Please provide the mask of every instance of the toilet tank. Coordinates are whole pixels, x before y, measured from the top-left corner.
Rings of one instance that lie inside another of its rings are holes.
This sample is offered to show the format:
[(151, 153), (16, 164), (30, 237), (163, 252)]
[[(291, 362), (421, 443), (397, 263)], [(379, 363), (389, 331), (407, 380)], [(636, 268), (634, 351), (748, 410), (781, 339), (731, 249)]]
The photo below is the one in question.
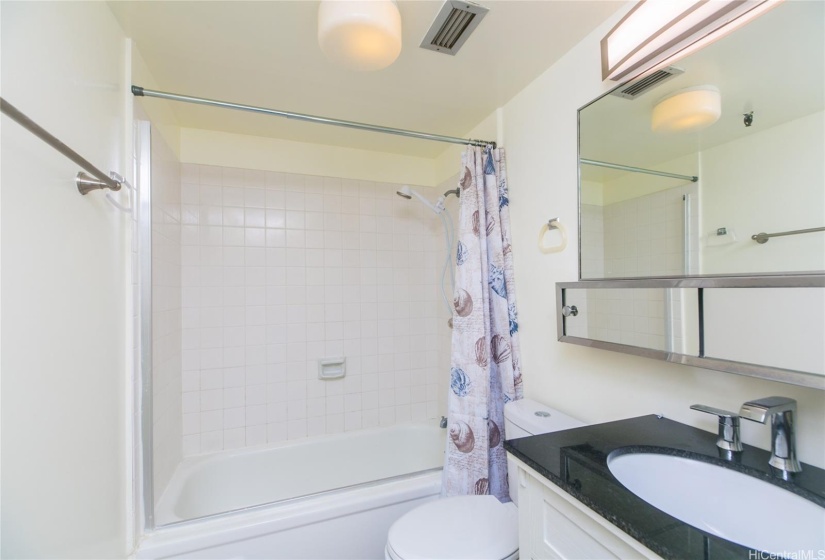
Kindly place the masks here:
[(505, 439), (513, 439), (584, 426), (584, 423), (554, 409), (532, 400), (526, 399), (511, 401), (506, 404), (504, 409), (505, 425)]
[[(505, 425), (505, 439), (514, 439), (584, 426), (584, 423), (545, 405), (528, 399), (507, 402), (504, 409)], [(518, 506), (518, 491), (517, 468), (508, 455), (508, 480), (510, 492), (510, 498)]]

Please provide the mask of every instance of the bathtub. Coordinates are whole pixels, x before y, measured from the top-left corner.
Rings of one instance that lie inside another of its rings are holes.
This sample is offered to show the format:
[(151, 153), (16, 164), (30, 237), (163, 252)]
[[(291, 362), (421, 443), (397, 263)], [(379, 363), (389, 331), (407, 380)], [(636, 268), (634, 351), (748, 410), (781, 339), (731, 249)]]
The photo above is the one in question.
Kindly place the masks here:
[(382, 558), (387, 532), (393, 521), (414, 507), (438, 497), (446, 432), (432, 423), (402, 425), (313, 438), (267, 446), (188, 458), (180, 464), (155, 509), (156, 529), (144, 535), (136, 554), (136, 558), (306, 558), (355, 559)]

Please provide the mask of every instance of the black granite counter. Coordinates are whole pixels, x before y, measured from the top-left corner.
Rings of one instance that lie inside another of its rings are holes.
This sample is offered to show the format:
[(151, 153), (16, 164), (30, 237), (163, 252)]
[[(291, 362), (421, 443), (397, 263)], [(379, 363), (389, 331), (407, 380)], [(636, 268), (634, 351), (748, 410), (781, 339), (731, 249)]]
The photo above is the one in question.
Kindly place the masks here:
[[(802, 472), (794, 475), (791, 481), (783, 481), (773, 474), (768, 463), (770, 452), (746, 445), (732, 462), (721, 458), (714, 434), (654, 415), (646, 416), (506, 441), (506, 450), (653, 551), (667, 559), (696, 559), (707, 560), (740, 559), (753, 560), (761, 557), (749, 549), (704, 532), (680, 521), (648, 504), (623, 487), (610, 472), (607, 466), (607, 456), (614, 451), (663, 453), (695, 459), (727, 467), (773, 483), (825, 507), (825, 470), (804, 464)], [(736, 504), (730, 504), (731, 516), (736, 514)], [(768, 505), (765, 515), (774, 515)]]

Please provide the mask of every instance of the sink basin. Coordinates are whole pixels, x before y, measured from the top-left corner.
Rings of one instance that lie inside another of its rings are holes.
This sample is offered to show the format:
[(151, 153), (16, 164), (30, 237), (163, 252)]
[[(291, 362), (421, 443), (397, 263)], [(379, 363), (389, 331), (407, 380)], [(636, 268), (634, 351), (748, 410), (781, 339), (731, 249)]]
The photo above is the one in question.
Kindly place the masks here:
[(608, 466), (612, 474), (630, 491), (653, 506), (694, 527), (746, 547), (781, 556), (800, 558), (819, 558), (825, 548), (825, 509), (783, 488), (736, 471), (708, 463), (681, 457), (651, 453), (630, 453), (618, 454), (614, 452), (608, 458)]

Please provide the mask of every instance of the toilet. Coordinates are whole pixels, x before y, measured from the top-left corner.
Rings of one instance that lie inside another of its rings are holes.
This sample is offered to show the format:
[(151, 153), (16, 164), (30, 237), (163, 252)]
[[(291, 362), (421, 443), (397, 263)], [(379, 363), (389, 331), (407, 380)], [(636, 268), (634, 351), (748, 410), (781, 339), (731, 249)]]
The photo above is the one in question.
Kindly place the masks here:
[[(517, 469), (508, 457), (508, 480), (512, 502), (502, 504), (496, 497), (488, 495), (457, 496), (439, 499), (417, 507), (400, 518), (390, 527), (385, 552), (386, 560), (467, 560), (514, 560), (518, 558)], [(504, 410), (506, 439), (513, 439), (583, 426), (582, 422), (534, 401), (523, 399), (507, 403)]]

